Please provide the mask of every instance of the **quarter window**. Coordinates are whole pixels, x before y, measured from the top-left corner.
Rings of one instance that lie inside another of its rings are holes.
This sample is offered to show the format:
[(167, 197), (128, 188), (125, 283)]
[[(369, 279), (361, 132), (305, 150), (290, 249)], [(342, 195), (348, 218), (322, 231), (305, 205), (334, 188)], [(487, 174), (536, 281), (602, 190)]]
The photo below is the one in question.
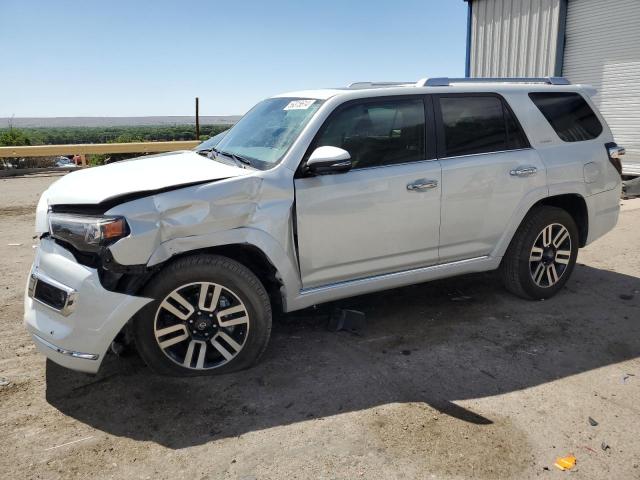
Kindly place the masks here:
[(551, 125), (561, 139), (566, 142), (572, 142), (590, 140), (598, 137), (602, 131), (603, 127), (593, 111), (581, 95), (569, 92), (552, 92), (550, 93), (530, 93), (529, 96), (533, 102)]
[(491, 95), (477, 96), (467, 95), (457, 96), (439, 96), (439, 103), (442, 119), (444, 142), (444, 151), (440, 155), (446, 157), (476, 154), (524, 148), (528, 146), (527, 140), (510, 110), (505, 105), (501, 98)]
[(314, 146), (333, 146), (341, 148), (349, 152), (354, 168), (362, 168), (380, 166), (417, 161), (425, 159), (425, 116), (424, 103), (421, 97), (413, 99), (390, 100), (375, 102), (359, 103), (347, 106), (330, 117), (323, 127)]

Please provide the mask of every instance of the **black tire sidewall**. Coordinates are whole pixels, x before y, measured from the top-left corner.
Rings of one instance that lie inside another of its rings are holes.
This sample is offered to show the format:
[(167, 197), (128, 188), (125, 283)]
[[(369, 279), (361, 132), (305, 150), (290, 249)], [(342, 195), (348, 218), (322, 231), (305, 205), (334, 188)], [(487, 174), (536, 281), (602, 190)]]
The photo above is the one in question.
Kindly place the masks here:
[[(271, 311), (269, 299), (264, 287), (256, 276), (242, 264), (225, 257), (213, 255), (198, 255), (177, 260), (160, 271), (143, 289), (141, 296), (154, 299), (133, 318), (133, 331), (136, 345), (141, 356), (152, 370), (160, 374), (176, 376), (189, 376), (222, 374), (240, 370), (249, 367), (257, 361), (265, 349), (270, 335), (271, 327)], [(230, 289), (241, 299), (248, 311), (250, 321), (247, 339), (240, 353), (229, 362), (219, 367), (205, 370), (197, 370), (181, 367), (166, 356), (157, 343), (154, 332), (155, 317), (158, 307), (167, 295), (180, 286), (196, 282), (214, 282)]]

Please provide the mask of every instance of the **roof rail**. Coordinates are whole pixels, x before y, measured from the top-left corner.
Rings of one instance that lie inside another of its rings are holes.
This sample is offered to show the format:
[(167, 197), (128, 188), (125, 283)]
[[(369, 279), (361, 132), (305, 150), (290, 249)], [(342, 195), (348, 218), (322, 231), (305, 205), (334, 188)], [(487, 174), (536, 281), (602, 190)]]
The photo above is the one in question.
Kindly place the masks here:
[(347, 88), (352, 89), (356, 89), (379, 88), (383, 87), (406, 86), (411, 86), (415, 85), (415, 82), (369, 82), (365, 81), (363, 82), (354, 82), (348, 85)]
[(437, 78), (425, 78), (420, 80), (414, 84), (418, 87), (431, 86), (448, 86), (453, 83), (539, 83), (555, 85), (570, 85), (570, 81), (563, 77), (485, 77), (463, 78), (456, 78), (441, 77)]

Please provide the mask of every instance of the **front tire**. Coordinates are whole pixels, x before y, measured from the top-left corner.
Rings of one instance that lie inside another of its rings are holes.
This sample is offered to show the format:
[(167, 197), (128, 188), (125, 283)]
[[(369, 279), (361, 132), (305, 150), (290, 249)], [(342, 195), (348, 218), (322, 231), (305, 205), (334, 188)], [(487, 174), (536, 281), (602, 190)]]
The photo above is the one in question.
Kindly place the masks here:
[(267, 346), (271, 329), (271, 308), (268, 295), (260, 280), (245, 266), (226, 257), (211, 255), (196, 255), (177, 260), (157, 274), (142, 291), (142, 296), (154, 299), (137, 314), (133, 321), (133, 333), (139, 353), (148, 366), (157, 373), (175, 376), (186, 376), (222, 374), (247, 368), (257, 362)]
[(551, 297), (561, 290), (569, 278), (575, 266), (579, 244), (578, 230), (574, 220), (569, 213), (562, 209), (550, 206), (542, 206), (534, 209), (526, 216), (513, 238), (502, 261), (500, 272), (506, 289), (518, 296), (529, 299), (543, 299)]

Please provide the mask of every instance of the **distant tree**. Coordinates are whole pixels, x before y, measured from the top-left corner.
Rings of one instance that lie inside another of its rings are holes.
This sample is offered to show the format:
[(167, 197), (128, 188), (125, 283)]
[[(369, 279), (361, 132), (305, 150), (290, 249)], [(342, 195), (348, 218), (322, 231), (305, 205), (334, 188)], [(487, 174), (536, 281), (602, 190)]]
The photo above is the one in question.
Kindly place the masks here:
[(0, 134), (0, 145), (7, 146), (20, 146), (31, 145), (31, 142), (28, 136), (23, 132), (14, 128), (10, 128)]

